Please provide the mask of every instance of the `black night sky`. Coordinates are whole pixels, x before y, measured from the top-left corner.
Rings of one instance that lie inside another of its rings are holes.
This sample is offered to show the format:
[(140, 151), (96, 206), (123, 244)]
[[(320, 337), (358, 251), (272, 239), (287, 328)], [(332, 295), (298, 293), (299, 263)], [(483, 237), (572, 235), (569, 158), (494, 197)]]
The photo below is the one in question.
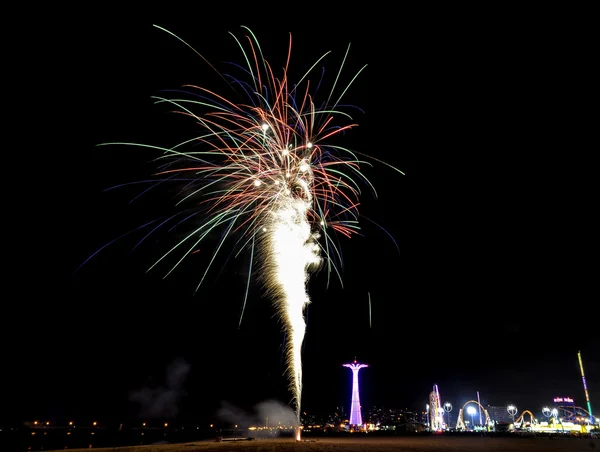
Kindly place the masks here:
[(365, 110), (353, 116), (359, 126), (344, 137), (345, 145), (398, 167), (405, 177), (378, 163), (364, 171), (377, 188), (377, 200), (366, 188), (361, 199), (362, 235), (340, 240), (344, 256), (343, 289), (335, 278), (328, 289), (325, 271), (312, 276), (309, 286), (311, 302), (303, 352), (304, 376), (303, 411), (322, 413), (350, 404), (351, 372), (341, 366), (355, 358), (371, 366), (361, 373), (361, 405), (424, 409), (431, 387), (438, 383), (442, 400), (460, 406), (480, 393), (483, 405), (513, 404), (537, 413), (556, 396), (567, 396), (586, 406), (576, 353), (581, 349), (593, 408), (600, 403), (600, 364), (597, 310), (597, 175), (591, 161), (598, 145), (592, 122), (593, 92), (589, 30), (568, 20), (531, 13), (424, 10), (300, 14), (282, 10), (212, 16), (207, 10), (171, 10), (123, 16), (119, 10), (90, 11), (76, 19), (23, 24), (31, 44), (22, 47), (26, 76), (15, 88), (23, 91), (15, 148), (4, 150), (10, 157), (15, 210), (4, 218), (16, 228), (9, 238), (3, 316), (3, 378), (0, 389), (1, 421), (87, 419), (117, 421), (149, 416), (130, 395), (145, 388), (172, 390), (155, 416), (173, 419), (211, 418), (224, 400), (245, 410), (266, 399), (290, 403), (282, 349), (284, 337), (273, 306), (257, 284), (252, 286), (240, 326), (249, 256), (219, 260), (198, 292), (194, 294), (207, 262), (194, 254), (164, 280), (165, 266), (146, 273), (170, 238), (163, 232), (132, 251), (140, 236), (117, 241), (75, 271), (95, 250), (169, 207), (172, 199), (158, 189), (129, 203), (143, 189), (135, 185), (104, 192), (110, 187), (146, 178), (153, 170), (148, 152), (127, 147), (95, 145), (116, 140), (170, 146), (194, 134), (189, 122), (154, 104), (150, 97), (190, 82), (229, 95), (227, 88), (202, 59), (176, 38), (152, 26), (157, 24), (180, 36), (219, 69), (231, 62), (244, 63), (231, 32), (241, 39), (246, 24), (256, 35), (267, 58), (276, 69), (283, 65), (290, 32), (293, 38), (292, 65), (299, 74), (329, 49), (333, 52), (322, 64), (333, 74), (351, 42), (345, 77), (368, 65), (347, 93), (347, 101)]

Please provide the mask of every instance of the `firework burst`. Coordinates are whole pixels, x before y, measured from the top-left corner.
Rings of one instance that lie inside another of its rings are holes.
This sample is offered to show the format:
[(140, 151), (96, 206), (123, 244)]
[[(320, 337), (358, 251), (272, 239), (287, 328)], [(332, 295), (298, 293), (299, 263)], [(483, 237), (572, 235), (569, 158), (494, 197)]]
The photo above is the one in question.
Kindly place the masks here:
[[(198, 284), (197, 291), (226, 240), (233, 239), (239, 251), (248, 250), (251, 256), (248, 283), (252, 274), (257, 274), (273, 299), (285, 330), (287, 366), (291, 392), (299, 421), (302, 383), (301, 347), (305, 332), (304, 310), (310, 301), (306, 286), (310, 273), (323, 266), (329, 275), (335, 274), (342, 281), (337, 262), (341, 262), (341, 254), (335, 238), (338, 233), (348, 238), (359, 231), (358, 209), (361, 186), (373, 187), (361, 171), (365, 156), (337, 144), (337, 137), (356, 126), (348, 112), (342, 110), (341, 100), (364, 66), (341, 89), (338, 85), (350, 46), (336, 72), (332, 88), (323, 102), (315, 100), (310, 75), (329, 52), (317, 59), (300, 80), (291, 83), (288, 76), (292, 45), (291, 34), (285, 66), (277, 72), (263, 56), (259, 42), (249, 28), (244, 27), (246, 34), (241, 42), (232, 34), (242, 53), (245, 66), (237, 66), (246, 78), (220, 75), (237, 91), (244, 94), (245, 102), (234, 102), (222, 95), (200, 86), (186, 85), (181, 92), (186, 95), (177, 98), (155, 97), (156, 102), (170, 104), (175, 111), (191, 118), (199, 126), (200, 134), (169, 148), (164, 148), (136, 143), (107, 143), (103, 144), (142, 146), (161, 151), (155, 183), (186, 180), (177, 204), (180, 210), (176, 215), (147, 226), (153, 233), (168, 224), (189, 225), (187, 234), (155, 262), (150, 269), (167, 262), (167, 256), (176, 257), (165, 276), (169, 274), (215, 230), (222, 230), (222, 236)], [(158, 27), (178, 39), (173, 33)]]

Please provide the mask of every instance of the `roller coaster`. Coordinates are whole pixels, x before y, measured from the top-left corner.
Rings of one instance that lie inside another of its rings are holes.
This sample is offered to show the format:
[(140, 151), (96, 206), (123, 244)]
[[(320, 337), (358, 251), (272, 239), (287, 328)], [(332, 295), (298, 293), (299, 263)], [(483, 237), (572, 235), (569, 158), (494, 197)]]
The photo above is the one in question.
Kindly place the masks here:
[(559, 417), (565, 421), (572, 422), (585, 422), (591, 418), (591, 414), (587, 410), (580, 406), (570, 405), (559, 405), (555, 407), (557, 409)]
[(466, 426), (464, 420), (464, 410), (467, 405), (471, 403), (478, 405), (481, 413), (485, 414), (485, 420), (484, 425), (490, 425), (492, 421), (489, 415), (487, 410), (476, 400), (469, 400), (460, 408), (456, 425), (456, 430), (465, 430)]
[(537, 423), (538, 422), (532, 412), (528, 410), (524, 410), (515, 421), (513, 425), (517, 428), (521, 428), (523, 425), (527, 425), (525, 415), (529, 414), (529, 425), (532, 425)]

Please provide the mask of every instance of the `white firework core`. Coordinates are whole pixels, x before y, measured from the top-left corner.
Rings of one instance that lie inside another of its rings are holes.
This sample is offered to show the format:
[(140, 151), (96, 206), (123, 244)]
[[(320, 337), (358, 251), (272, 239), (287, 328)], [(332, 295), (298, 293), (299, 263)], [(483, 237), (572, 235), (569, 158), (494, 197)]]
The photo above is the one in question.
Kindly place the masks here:
[(282, 192), (271, 213), (270, 223), (266, 233), (265, 250), (268, 254), (266, 269), (267, 285), (274, 293), (275, 304), (286, 332), (286, 358), (291, 390), (293, 395), (299, 422), (302, 382), (301, 349), (305, 333), (305, 325), (304, 310), (310, 301), (306, 286), (310, 270), (318, 266), (320, 262), (318, 235), (312, 232), (307, 215), (312, 201), (306, 181), (300, 181), (302, 195), (298, 197), (286, 190)]

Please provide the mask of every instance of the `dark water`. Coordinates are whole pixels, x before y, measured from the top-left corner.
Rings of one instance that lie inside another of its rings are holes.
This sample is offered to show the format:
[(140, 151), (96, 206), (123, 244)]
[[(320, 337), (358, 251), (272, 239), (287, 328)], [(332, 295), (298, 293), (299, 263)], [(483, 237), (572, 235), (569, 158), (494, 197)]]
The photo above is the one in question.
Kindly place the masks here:
[(3, 428), (0, 432), (0, 452), (14, 452), (71, 449), (80, 448), (94, 448), (139, 445), (147, 445), (157, 443), (171, 443), (203, 440), (216, 438), (217, 432), (213, 429), (206, 429), (202, 430), (195, 428), (167, 430), (163, 429), (141, 428), (137, 429), (79, 428), (53, 428), (49, 429), (9, 428)]

